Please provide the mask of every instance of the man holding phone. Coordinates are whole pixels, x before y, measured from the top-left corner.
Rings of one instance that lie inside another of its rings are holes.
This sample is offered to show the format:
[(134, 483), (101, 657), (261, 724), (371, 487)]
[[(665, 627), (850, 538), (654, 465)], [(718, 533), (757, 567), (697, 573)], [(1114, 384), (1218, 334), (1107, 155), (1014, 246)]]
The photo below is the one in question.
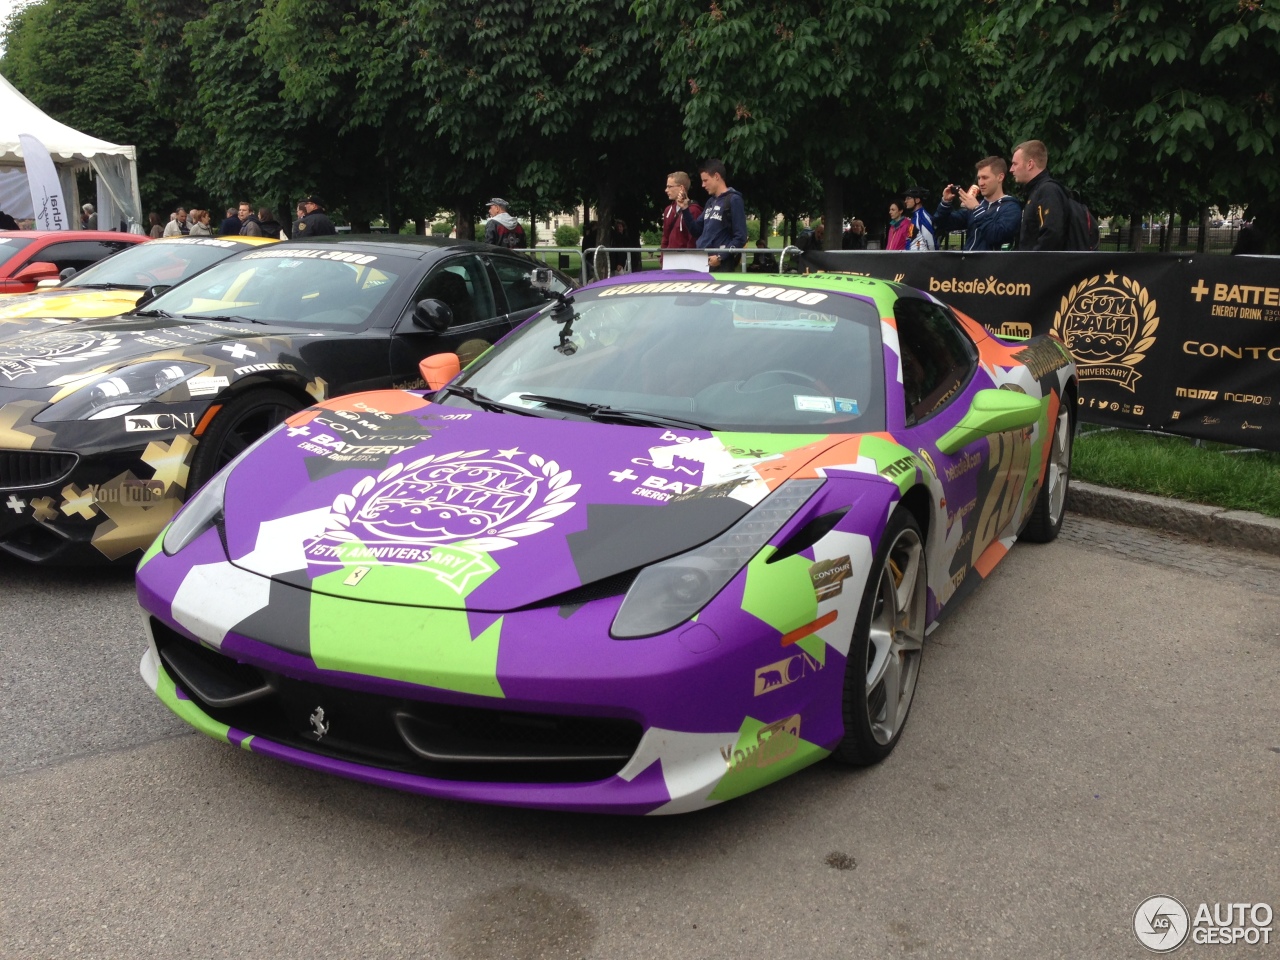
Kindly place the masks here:
[[(676, 199), (685, 225), (696, 239), (698, 249), (744, 248), (748, 238), (744, 200), (740, 193), (726, 184), (727, 170), (721, 159), (709, 159), (700, 166), (699, 171), (703, 187), (710, 196), (700, 216), (696, 217), (690, 211), (690, 201), (686, 190)], [(707, 257), (710, 269), (732, 270), (737, 268), (740, 254), (712, 254)]]
[(965, 232), (963, 251), (993, 251), (1014, 244), (1017, 239), (1022, 217), (1022, 209), (1019, 200), (1003, 192), (1003, 180), (1008, 168), (1003, 158), (992, 156), (976, 162), (976, 183), (967, 188), (949, 183), (942, 191), (942, 200), (933, 218), (939, 231), (960, 230)]
[(694, 249), (698, 242), (682, 216), (680, 203), (687, 203), (692, 217), (695, 221), (701, 214), (703, 208), (698, 204), (689, 202), (688, 193), (692, 181), (686, 172), (677, 171), (669, 174), (666, 180), (666, 194), (670, 202), (663, 212), (663, 224), (661, 245), (662, 249)]

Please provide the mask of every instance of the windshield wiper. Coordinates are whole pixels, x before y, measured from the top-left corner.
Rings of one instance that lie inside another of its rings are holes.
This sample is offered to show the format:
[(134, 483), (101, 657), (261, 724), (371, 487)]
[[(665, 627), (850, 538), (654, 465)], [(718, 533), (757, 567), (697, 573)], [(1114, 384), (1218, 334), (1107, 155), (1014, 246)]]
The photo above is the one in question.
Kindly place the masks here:
[(219, 322), (246, 322), (265, 325), (270, 325), (269, 321), (236, 315), (216, 315), (212, 316), (204, 315), (181, 315), (186, 319)]
[(101, 283), (81, 284), (69, 283), (60, 288), (62, 289), (91, 290), (105, 290), (122, 289), (145, 290), (145, 286), (138, 284), (114, 283)]
[(169, 319), (174, 318), (174, 315), (167, 312), (161, 309), (152, 309), (146, 310), (135, 311), (135, 316), (150, 317), (155, 317)]
[(529, 416), (537, 416), (535, 412), (527, 408), (494, 400), (477, 392), (473, 387), (448, 385), (437, 392), (436, 396), (447, 394), (454, 394), (463, 398), (482, 409), (492, 412), (514, 413)]
[(540, 403), (549, 408), (579, 413), (598, 421), (613, 421), (643, 425), (676, 426), (702, 430), (711, 429), (705, 425), (689, 420), (673, 416), (615, 407), (605, 404), (589, 403), (562, 398), (533, 394), (521, 394), (520, 399)]

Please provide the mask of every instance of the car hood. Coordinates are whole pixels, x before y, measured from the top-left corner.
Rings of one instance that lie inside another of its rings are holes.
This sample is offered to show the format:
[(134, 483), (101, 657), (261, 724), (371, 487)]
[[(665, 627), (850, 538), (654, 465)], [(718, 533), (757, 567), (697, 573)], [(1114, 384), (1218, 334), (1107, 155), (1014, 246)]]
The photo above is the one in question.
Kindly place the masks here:
[(298, 329), (276, 328), (264, 325), (135, 316), (113, 320), (91, 321), (49, 327), (45, 324), (9, 339), (0, 338), (0, 385), (22, 389), (37, 389), (67, 384), (84, 377), (110, 371), (129, 362), (153, 356), (168, 358), (181, 351), (225, 342), (229, 359), (256, 356), (253, 351), (233, 345), (232, 341), (253, 340), (276, 335), (298, 335)]
[(469, 411), (430, 403), (417, 392), (376, 392), (338, 398), (296, 415), (235, 468), (227, 481), (223, 530), (230, 560), (239, 567), (319, 593), (371, 601), (477, 611), (504, 611), (542, 602), (574, 603), (581, 588), (683, 552), (724, 532), (773, 489), (848, 435), (743, 434), (642, 427)]
[(99, 319), (118, 316), (130, 312), (144, 292), (141, 287), (124, 287), (108, 289), (70, 288), (42, 290), (0, 299), (0, 339), (8, 339), (33, 330), (47, 329), (49, 325), (82, 319)]

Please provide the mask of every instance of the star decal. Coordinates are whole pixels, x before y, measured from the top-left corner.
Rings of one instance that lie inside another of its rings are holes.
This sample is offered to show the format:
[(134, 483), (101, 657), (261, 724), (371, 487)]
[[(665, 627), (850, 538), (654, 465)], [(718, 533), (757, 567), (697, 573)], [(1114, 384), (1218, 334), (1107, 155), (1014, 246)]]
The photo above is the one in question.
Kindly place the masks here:
[(322, 378), (317, 377), (306, 385), (306, 392), (318, 402), (324, 400), (327, 395), (327, 382)]
[(504, 458), (510, 460), (522, 452), (517, 446), (506, 450), (500, 449), (496, 452), (496, 457)]
[(141, 460), (153, 468), (153, 478), (164, 483), (166, 494), (170, 493), (174, 486), (182, 487), (185, 491), (188, 481), (191, 454), (199, 442), (189, 435), (179, 435), (169, 444), (159, 441), (149, 442), (142, 455)]
[(1105, 275), (1105, 280), (1110, 284), (1114, 283), (1118, 275), (1113, 272), (1110, 272)]
[(91, 543), (109, 559), (115, 560), (133, 551), (145, 549), (182, 505), (178, 497), (155, 498), (155, 493), (142, 485), (132, 472), (127, 471), (98, 487), (99, 498), (98, 507), (109, 518), (94, 531)]
[(79, 514), (84, 520), (92, 519), (97, 513), (95, 489), (91, 486), (82, 491), (73, 483), (65, 486), (62, 490), (64, 501), (61, 506), (61, 511), (70, 518), (73, 514)]

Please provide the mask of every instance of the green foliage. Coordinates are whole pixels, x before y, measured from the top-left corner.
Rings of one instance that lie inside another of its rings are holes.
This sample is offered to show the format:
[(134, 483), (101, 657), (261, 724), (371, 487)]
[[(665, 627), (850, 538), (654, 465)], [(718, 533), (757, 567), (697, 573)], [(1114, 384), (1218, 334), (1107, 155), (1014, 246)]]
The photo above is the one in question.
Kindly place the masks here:
[(576, 247), (580, 243), (581, 237), (581, 230), (571, 224), (563, 224), (555, 229), (554, 236), (554, 242), (557, 247)]
[(447, 236), (454, 230), (454, 223), (450, 220), (440, 220), (431, 224), (431, 233), (435, 236)]
[(748, 241), (753, 244), (759, 239), (760, 231), (760, 220), (753, 218), (747, 219)]
[(657, 247), (661, 245), (661, 232), (658, 230), (645, 230), (641, 236), (641, 242), (643, 246)]

